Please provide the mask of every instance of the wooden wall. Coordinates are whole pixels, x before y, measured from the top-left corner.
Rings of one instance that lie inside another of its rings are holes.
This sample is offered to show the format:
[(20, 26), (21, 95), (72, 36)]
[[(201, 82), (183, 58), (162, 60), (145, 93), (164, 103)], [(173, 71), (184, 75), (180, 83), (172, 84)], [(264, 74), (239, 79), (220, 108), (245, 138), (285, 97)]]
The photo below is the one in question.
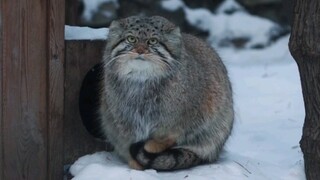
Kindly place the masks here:
[(87, 40), (82, 40), (80, 41), (66, 41), (66, 45), (65, 82), (65, 97), (64, 110), (65, 114), (64, 119), (64, 164), (69, 164), (74, 162), (79, 157), (89, 153), (93, 153), (97, 151), (106, 150), (110, 149), (109, 145), (102, 141), (97, 140), (91, 135), (87, 131), (82, 123), (79, 111), (79, 95), (81, 86), (86, 74), (97, 64), (101, 61), (103, 49), (105, 45), (105, 41), (97, 40), (93, 41)]
[(0, 2), (0, 180), (2, 180), (4, 176), (3, 175), (4, 164), (3, 161), (3, 148), (4, 150), (3, 143), (3, 126), (2, 109), (3, 100), (2, 95), (2, 76), (3, 68), (2, 61), (3, 57), (2, 55), (3, 47), (2, 49), (3, 44), (2, 31), (3, 27), (2, 29), (3, 24), (2, 20), (3, 14), (1, 13), (2, 9), (2, 2)]
[(0, 5), (0, 180), (58, 180), (64, 177), (64, 165), (72, 163), (80, 156), (102, 150), (110, 149), (109, 145), (101, 141), (96, 141), (87, 131), (82, 123), (79, 112), (79, 93), (82, 81), (88, 71), (101, 60), (104, 41), (64, 41), (65, 7), (65, 0), (1, 0)]
[(0, 71), (0, 96), (1, 100), (0, 107), (0, 179), (11, 180), (29, 179), (32, 180), (53, 180), (62, 179), (63, 173), (63, 143), (62, 139), (63, 131), (63, 110), (64, 94), (63, 96), (64, 71), (63, 67), (64, 61), (64, 8), (65, 4), (64, 0), (1, 0), (0, 5), (0, 40)]

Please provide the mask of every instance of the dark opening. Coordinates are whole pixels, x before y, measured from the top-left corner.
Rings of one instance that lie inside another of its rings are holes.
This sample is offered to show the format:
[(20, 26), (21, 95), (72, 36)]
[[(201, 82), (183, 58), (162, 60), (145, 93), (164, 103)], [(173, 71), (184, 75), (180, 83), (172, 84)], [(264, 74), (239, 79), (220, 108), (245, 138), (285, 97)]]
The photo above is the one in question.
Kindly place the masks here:
[(100, 83), (102, 79), (103, 72), (102, 63), (99, 63), (89, 70), (84, 79), (81, 88), (79, 98), (79, 105), (80, 115), (83, 123), (86, 128), (90, 134), (97, 138), (101, 139), (105, 139), (105, 138), (101, 130), (99, 123), (99, 117), (98, 113), (99, 105)]

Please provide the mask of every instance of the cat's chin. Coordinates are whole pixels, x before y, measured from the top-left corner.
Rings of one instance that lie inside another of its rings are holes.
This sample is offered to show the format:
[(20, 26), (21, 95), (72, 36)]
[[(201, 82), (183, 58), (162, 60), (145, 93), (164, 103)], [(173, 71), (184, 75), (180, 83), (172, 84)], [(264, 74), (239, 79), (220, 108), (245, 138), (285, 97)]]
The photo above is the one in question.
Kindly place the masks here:
[(165, 68), (161, 67), (161, 65), (155, 63), (147, 59), (146, 59), (138, 57), (134, 59), (127, 60), (121, 63), (118, 70), (118, 75), (123, 78), (141, 81), (144, 81), (150, 79), (156, 79), (165, 76), (166, 72), (165, 73)]

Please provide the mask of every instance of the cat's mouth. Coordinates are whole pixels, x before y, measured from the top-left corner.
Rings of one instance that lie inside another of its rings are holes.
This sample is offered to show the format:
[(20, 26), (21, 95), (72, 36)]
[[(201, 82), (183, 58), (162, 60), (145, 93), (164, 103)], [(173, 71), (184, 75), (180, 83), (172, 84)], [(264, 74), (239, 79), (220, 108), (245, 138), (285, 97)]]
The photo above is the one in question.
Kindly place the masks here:
[(120, 66), (117, 67), (119, 67), (118, 72), (121, 77), (129, 78), (137, 80), (143, 80), (157, 78), (164, 76), (166, 73), (165, 69), (165, 65), (160, 62), (157, 58), (157, 57), (152, 54), (144, 54), (132, 53), (128, 53), (126, 58), (121, 59), (120, 62)]
[(133, 59), (136, 60), (140, 60), (145, 61), (146, 60), (144, 55), (138, 55)]
[(160, 61), (156, 59), (154, 55), (150, 54), (134, 54), (134, 55), (132, 54), (129, 61), (138, 62), (136, 63), (142, 62), (149, 63), (154, 65), (158, 65), (160, 64), (156, 62), (158, 61)]

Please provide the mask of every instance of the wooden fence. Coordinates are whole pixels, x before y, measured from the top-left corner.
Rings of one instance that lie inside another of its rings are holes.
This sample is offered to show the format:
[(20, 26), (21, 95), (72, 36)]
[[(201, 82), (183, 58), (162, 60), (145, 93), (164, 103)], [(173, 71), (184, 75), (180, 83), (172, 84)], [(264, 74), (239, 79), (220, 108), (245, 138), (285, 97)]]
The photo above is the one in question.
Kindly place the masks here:
[(22, 179), (39, 180), (56, 180), (63, 179), (63, 171), (64, 165), (69, 164), (81, 155), (99, 150), (105, 149), (105, 144), (97, 141), (87, 133), (81, 122), (78, 107), (78, 94), (82, 80), (88, 70), (100, 60), (101, 52), (104, 42), (98, 41), (76, 41), (64, 42), (64, 32), (65, 16), (64, 12), (65, 0), (1, 0), (0, 5), (0, 133), (0, 180), (18, 180)]

